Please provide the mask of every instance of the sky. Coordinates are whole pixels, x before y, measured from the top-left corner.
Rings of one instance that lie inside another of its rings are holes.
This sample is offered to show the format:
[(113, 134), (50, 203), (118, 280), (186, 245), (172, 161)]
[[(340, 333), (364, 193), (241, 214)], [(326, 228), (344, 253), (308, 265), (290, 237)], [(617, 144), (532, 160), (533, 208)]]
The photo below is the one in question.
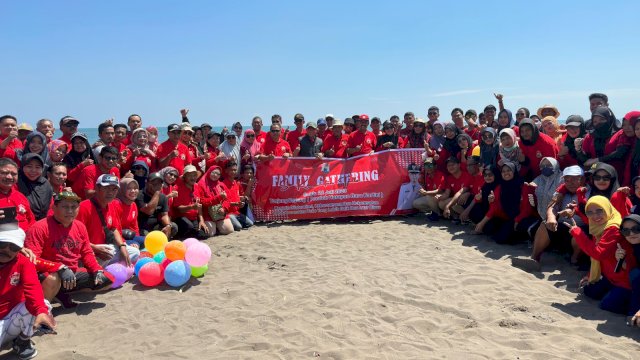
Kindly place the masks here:
[(33, 124), (42, 117), (57, 120), (68, 114), (80, 119), (82, 127), (95, 127), (109, 117), (125, 123), (129, 113), (141, 114), (144, 124), (161, 126), (180, 121), (179, 109), (188, 108), (192, 123), (208, 122), (215, 126), (230, 125), (236, 121), (249, 125), (253, 116), (261, 116), (267, 125), (272, 114), (281, 114), (285, 124), (293, 124), (293, 114), (300, 112), (310, 121), (330, 113), (339, 118), (364, 113), (384, 119), (410, 111), (425, 119), (429, 105), (439, 106), (442, 120), (447, 120), (453, 107), (481, 110), (488, 104), (498, 104), (492, 93), (503, 93), (505, 106), (513, 111), (524, 106), (535, 112), (542, 104), (556, 104), (563, 118), (573, 113), (589, 117), (588, 94), (601, 91), (609, 95), (610, 106), (619, 117), (631, 110), (640, 109), (640, 21), (640, 2), (634, 1), (367, 1), (151, 1), (1, 1), (2, 24), (0, 66), (3, 84), (0, 88), (0, 113), (16, 115), (19, 121)]

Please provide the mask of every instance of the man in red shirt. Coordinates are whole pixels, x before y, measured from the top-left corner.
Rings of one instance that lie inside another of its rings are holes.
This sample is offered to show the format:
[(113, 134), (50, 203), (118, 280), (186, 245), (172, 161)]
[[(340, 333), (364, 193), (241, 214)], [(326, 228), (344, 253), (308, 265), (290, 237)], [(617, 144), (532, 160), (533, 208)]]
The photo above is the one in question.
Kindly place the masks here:
[(252, 120), (252, 128), (254, 131), (256, 138), (255, 142), (256, 141), (260, 142), (260, 144), (264, 144), (268, 136), (267, 132), (262, 131), (263, 123), (262, 119), (258, 116), (255, 116)]
[(128, 117), (127, 124), (129, 128), (129, 133), (128, 131), (126, 138), (121, 142), (126, 146), (127, 146), (131, 144), (131, 139), (133, 131), (137, 129), (142, 127), (142, 121), (140, 116), (136, 114), (133, 114)]
[(301, 137), (305, 136), (306, 132), (304, 128), (304, 116), (299, 113), (294, 116), (294, 122), (296, 129), (288, 133), (286, 139), (289, 144), (291, 149), (295, 149), (298, 147)]
[(326, 157), (333, 158), (346, 158), (346, 149), (348, 141), (349, 136), (343, 133), (343, 125), (341, 119), (334, 119), (332, 130), (331, 134), (324, 139), (326, 139), (323, 144), (322, 151)]
[(198, 177), (197, 170), (194, 165), (189, 165), (184, 168), (184, 172), (181, 179), (176, 182), (178, 195), (174, 200), (171, 206), (171, 219), (177, 224), (178, 228), (177, 236), (186, 238), (194, 235), (197, 239), (206, 239), (208, 236), (208, 229), (205, 223), (203, 212), (204, 210), (199, 198), (195, 196), (194, 187)]
[(28, 230), (25, 243), (26, 247), (32, 250), (37, 259), (36, 268), (43, 278), (42, 285), (45, 298), (50, 301), (57, 295), (60, 290), (64, 293), (81, 289), (90, 289), (97, 290), (111, 285), (111, 281), (104, 273), (103, 269), (98, 263), (91, 247), (87, 230), (84, 224), (77, 220), (80, 199), (74, 192), (63, 192), (54, 196), (53, 214), (37, 222)]
[(17, 165), (13, 160), (6, 158), (0, 158), (0, 217), (8, 216), (2, 208), (10, 208), (11, 212), (15, 211), (15, 220), (18, 224), (20, 228), (26, 231), (35, 221), (35, 217), (32, 211), (28, 200), (23, 194), (18, 191), (16, 186), (18, 179), (18, 169)]
[(115, 147), (121, 155), (119, 155), (125, 159), (128, 154), (124, 151), (127, 151), (127, 146), (123, 143), (126, 139), (127, 135), (127, 126), (124, 124), (115, 124), (114, 127), (114, 138), (111, 146)]
[(398, 136), (406, 139), (413, 130), (413, 123), (415, 120), (415, 116), (413, 112), (406, 112), (404, 115), (404, 119), (403, 121), (405, 125), (405, 127), (399, 130), (398, 135)]
[(271, 125), (269, 135), (266, 139), (260, 150), (260, 153), (255, 157), (259, 161), (268, 161), (272, 160), (276, 157), (288, 158), (292, 153), (289, 143), (281, 138), (281, 129), (280, 125), (275, 124)]
[(60, 119), (60, 128), (63, 135), (58, 139), (65, 142), (68, 146), (68, 150), (72, 148), (72, 140), (71, 138), (74, 133), (77, 132), (79, 121), (71, 116), (66, 116)]
[(122, 261), (128, 266), (136, 261), (140, 253), (137, 247), (127, 245), (121, 235), (122, 230), (120, 220), (118, 216), (117, 206), (113, 201), (116, 197), (119, 187), (119, 181), (117, 177), (110, 174), (105, 174), (98, 177), (95, 186), (96, 190), (93, 198), (89, 200), (85, 200), (80, 203), (77, 219), (86, 225), (92, 249), (102, 266)]
[(446, 165), (448, 174), (446, 174), (442, 183), (435, 193), (425, 194), (424, 199), (420, 198), (415, 201), (422, 200), (418, 203), (414, 203), (414, 207), (421, 211), (431, 211), (431, 213), (427, 218), (432, 221), (438, 221), (443, 210), (448, 210), (457, 200), (464, 191), (468, 191), (469, 185), (471, 181), (471, 176), (467, 173), (462, 171), (460, 167), (460, 160), (452, 156), (446, 160)]
[(44, 325), (54, 330), (57, 324), (50, 313), (50, 305), (45, 301), (34, 264), (26, 257), (19, 252), (24, 245), (25, 235), (24, 231), (20, 229), (6, 231), (0, 231), (0, 345), (13, 339), (13, 348), (19, 359), (31, 359), (37, 355), (37, 351), (30, 341), (35, 329)]
[(168, 126), (168, 133), (169, 139), (162, 143), (159, 147), (156, 153), (158, 161), (158, 165), (160, 169), (170, 166), (178, 170), (179, 174), (182, 174), (185, 166), (192, 163), (192, 159), (186, 146), (180, 142), (181, 134), (181, 127), (175, 123)]
[(384, 135), (383, 131), (381, 129), (382, 124), (380, 118), (378, 117), (373, 117), (371, 120), (371, 132), (377, 137)]
[(367, 130), (369, 126), (369, 117), (365, 113), (359, 116), (357, 123), (357, 131), (350, 134), (347, 146), (347, 154), (351, 157), (360, 155), (373, 153), (376, 145), (376, 136), (371, 132)]
[(439, 114), (439, 108), (436, 106), (431, 106), (428, 110), (428, 120), (426, 124), (426, 131), (430, 134), (434, 133), (433, 132), (433, 125), (437, 120), (438, 122)]
[(36, 125), (36, 131), (40, 132), (41, 134), (45, 135), (48, 144), (51, 140), (52, 140), (54, 135), (55, 129), (52, 121), (48, 119), (44, 118), (39, 120), (38, 121)]
[[(328, 126), (328, 125), (327, 121), (323, 118), (319, 118), (316, 122), (317, 130), (317, 137), (323, 141), (328, 136), (329, 132), (327, 132)], [(291, 148), (294, 149), (296, 148)]]
[(0, 118), (0, 157), (3, 157), (6, 151), (10, 150), (23, 149), (23, 144), (18, 138), (18, 133), (17, 120), (14, 116), (10, 115), (5, 115)]
[(101, 175), (106, 174), (110, 174), (120, 178), (120, 173), (117, 164), (119, 154), (116, 148), (110, 146), (106, 146), (101, 149), (99, 158), (97, 164), (89, 165), (83, 169), (72, 186), (72, 191), (84, 199), (90, 199), (94, 196), (96, 179)]

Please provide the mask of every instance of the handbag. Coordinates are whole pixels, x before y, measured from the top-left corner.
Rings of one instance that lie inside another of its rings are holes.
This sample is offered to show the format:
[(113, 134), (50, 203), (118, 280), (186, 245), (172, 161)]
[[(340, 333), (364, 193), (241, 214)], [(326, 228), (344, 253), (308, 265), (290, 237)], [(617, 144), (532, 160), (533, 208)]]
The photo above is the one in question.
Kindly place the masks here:
[(110, 229), (107, 226), (101, 209), (99, 205), (96, 201), (92, 200), (91, 201), (92, 203), (95, 207), (97, 211), (98, 216), (101, 222), (105, 236), (105, 243), (107, 244), (116, 245), (116, 241), (114, 232)]
[(227, 215), (223, 212), (222, 214), (218, 211), (223, 208), (221, 204), (216, 204), (218, 205), (213, 205), (208, 208), (209, 215), (213, 221), (218, 221), (224, 219)]

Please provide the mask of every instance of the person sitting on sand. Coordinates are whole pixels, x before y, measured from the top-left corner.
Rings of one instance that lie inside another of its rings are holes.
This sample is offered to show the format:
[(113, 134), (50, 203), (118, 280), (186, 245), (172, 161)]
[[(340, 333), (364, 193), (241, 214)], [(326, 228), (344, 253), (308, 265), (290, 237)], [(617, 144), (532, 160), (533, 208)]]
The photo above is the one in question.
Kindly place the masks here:
[[(570, 233), (584, 252), (591, 257), (591, 265), (589, 275), (582, 280), (580, 285), (584, 287), (584, 295), (600, 301), (599, 305), (601, 309), (621, 314), (627, 314), (629, 310), (629, 302), (631, 298), (630, 270), (635, 268), (637, 263), (631, 245), (620, 232), (620, 225), (622, 221), (620, 215), (607, 198), (598, 195), (590, 198), (586, 205), (586, 214), (589, 219), (589, 237), (580, 227), (576, 226), (575, 221), (572, 217), (567, 220), (570, 229)], [(626, 256), (621, 267), (617, 268), (618, 258), (615, 251), (621, 247), (625, 252)]]
[(632, 269), (627, 261), (627, 251), (622, 247), (618, 247), (615, 254), (617, 262), (623, 261), (622, 266), (629, 270), (629, 278), (631, 285), (631, 295), (627, 320), (628, 325), (640, 327), (640, 265), (637, 263), (640, 258), (640, 215), (633, 214), (624, 218), (620, 226), (620, 232), (631, 246), (633, 250), (631, 254), (636, 260), (636, 267)]
[(484, 182), (478, 191), (473, 196), (473, 201), (467, 205), (467, 206), (460, 216), (462, 222), (472, 221), (475, 225), (478, 223), (484, 218), (490, 207), (489, 198), (499, 184), (501, 179), (500, 169), (494, 165), (489, 165), (483, 168), (482, 174)]
[(462, 171), (460, 167), (460, 161), (457, 157), (452, 156), (446, 161), (446, 165), (448, 173), (439, 188), (434, 192), (420, 192), (424, 198), (419, 198), (414, 201), (414, 207), (420, 211), (431, 211), (431, 213), (427, 218), (432, 221), (438, 221), (441, 214), (445, 209), (449, 209), (457, 200), (459, 196), (464, 190), (468, 188), (471, 181), (471, 176), (467, 173)]
[(25, 236), (24, 230), (18, 229), (0, 232), (0, 347), (6, 342), (13, 341), (13, 349), (19, 359), (32, 359), (38, 354), (31, 341), (35, 329), (46, 326), (50, 329), (55, 329), (56, 323), (50, 312), (50, 306), (44, 297), (34, 264), (19, 251), (24, 247)]
[(197, 180), (197, 169), (192, 165), (186, 165), (182, 178), (178, 180), (176, 189), (178, 194), (174, 200), (170, 210), (171, 212), (171, 218), (175, 221), (178, 226), (178, 232), (177, 236), (185, 238), (193, 236), (199, 239), (206, 239), (208, 236), (208, 229), (204, 219), (203, 207), (200, 202), (200, 198), (196, 196), (195, 187)]
[(26, 236), (25, 247), (31, 249), (37, 258), (36, 265), (39, 275), (42, 280), (42, 288), (46, 299), (50, 301), (56, 297), (66, 307), (74, 306), (68, 295), (69, 292), (85, 289), (99, 290), (111, 285), (112, 281), (99, 264), (92, 250), (88, 232), (84, 224), (76, 219), (79, 209), (80, 198), (74, 192), (63, 192), (54, 196), (53, 214), (35, 223), (28, 231)]
[[(234, 231), (239, 231), (253, 226), (253, 221), (240, 211), (247, 205), (249, 199), (244, 194), (241, 182), (238, 180), (234, 179), (234, 174), (236, 174), (238, 165), (232, 162), (228, 162), (224, 168), (224, 174), (222, 180), (228, 190), (227, 195), (230, 204), (229, 211), (229, 219), (233, 225)], [(246, 171), (243, 171), (243, 176)]]
[(154, 230), (161, 230), (169, 239), (174, 238), (178, 231), (178, 227), (176, 223), (171, 221), (169, 217), (169, 202), (167, 196), (162, 193), (163, 179), (159, 173), (151, 173), (143, 191), (139, 192), (135, 201), (139, 212), (137, 218), (139, 231), (141, 235), (145, 235)]
[[(230, 218), (233, 201), (235, 206), (239, 205), (235, 201), (240, 199), (228, 197), (229, 190), (225, 184), (221, 179), (222, 175), (222, 169), (217, 166), (212, 166), (196, 184), (194, 188), (195, 195), (201, 205), (203, 216), (208, 229), (207, 232), (210, 237), (216, 234), (222, 235), (226, 235), (234, 232), (234, 226)], [(232, 177), (237, 173), (237, 163), (229, 159), (225, 166), (235, 171), (234, 173), (227, 173), (227, 176)]]

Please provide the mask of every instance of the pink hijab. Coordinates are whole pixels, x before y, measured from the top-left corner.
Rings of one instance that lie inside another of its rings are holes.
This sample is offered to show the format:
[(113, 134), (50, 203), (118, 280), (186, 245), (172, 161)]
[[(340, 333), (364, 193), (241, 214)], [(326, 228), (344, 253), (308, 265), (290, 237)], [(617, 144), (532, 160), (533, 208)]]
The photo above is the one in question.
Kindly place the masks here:
[[(251, 155), (252, 159), (253, 158), (259, 153), (260, 149), (260, 142), (255, 139), (255, 133), (253, 129), (249, 129), (244, 132), (244, 134), (243, 139), (241, 145), (241, 149), (245, 149), (249, 151)], [(252, 143), (248, 142), (247, 139), (247, 135), (250, 134), (254, 135), (254, 142)], [(241, 156), (243, 155), (242, 153)]]

